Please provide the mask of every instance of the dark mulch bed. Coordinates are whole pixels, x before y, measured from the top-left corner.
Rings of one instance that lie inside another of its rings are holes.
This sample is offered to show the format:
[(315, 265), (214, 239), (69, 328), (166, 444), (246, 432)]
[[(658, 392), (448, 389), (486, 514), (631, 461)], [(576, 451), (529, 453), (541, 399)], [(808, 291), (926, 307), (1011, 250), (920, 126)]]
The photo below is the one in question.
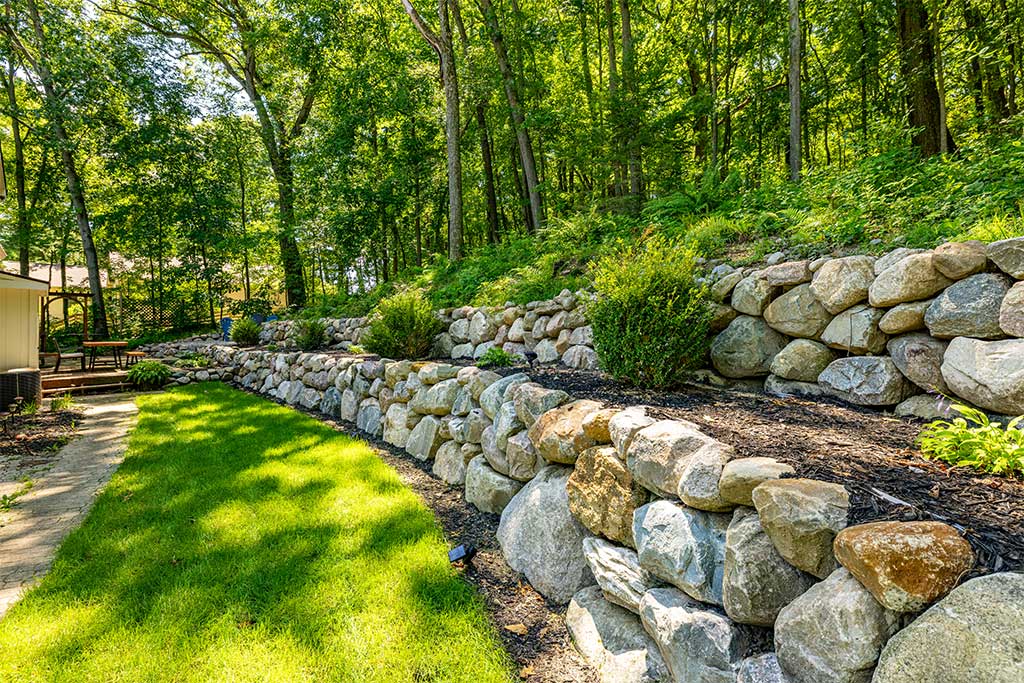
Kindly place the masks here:
[(63, 410), (55, 412), (41, 410), (32, 414), (24, 415), (16, 415), (10, 418), (5, 430), (0, 425), (0, 465), (24, 470), (46, 465), (54, 460), (60, 448), (72, 438), (77, 424), (81, 418), (81, 413), (74, 410)]
[(562, 389), (574, 397), (595, 399), (613, 406), (648, 405), (653, 417), (689, 420), (701, 426), (702, 431), (734, 446), (741, 457), (769, 456), (792, 465), (800, 476), (844, 484), (851, 493), (850, 525), (879, 520), (941, 520), (958, 528), (972, 544), (979, 558), (975, 573), (1024, 569), (1024, 481), (984, 475), (924, 460), (914, 445), (922, 423), (828, 401), (810, 401), (694, 386), (673, 392), (650, 391), (624, 385), (598, 373), (548, 367), (502, 369), (503, 373), (523, 370), (545, 387)]
[[(460, 564), (464, 578), (474, 585), (483, 598), (504, 646), (518, 667), (520, 678), (531, 683), (597, 683), (598, 676), (573, 646), (564, 619), (566, 607), (549, 602), (508, 566), (502, 555), (496, 537), (500, 516), (481, 512), (465, 501), (462, 488), (449, 486), (431, 473), (432, 464), (418, 461), (399, 449), (341, 422), (297, 406), (292, 406), (337, 429), (372, 445), (380, 458), (396, 470), (404, 483), (414, 490), (434, 513), (452, 547), (462, 544), (477, 550), (468, 564)], [(269, 400), (276, 399), (258, 394)]]

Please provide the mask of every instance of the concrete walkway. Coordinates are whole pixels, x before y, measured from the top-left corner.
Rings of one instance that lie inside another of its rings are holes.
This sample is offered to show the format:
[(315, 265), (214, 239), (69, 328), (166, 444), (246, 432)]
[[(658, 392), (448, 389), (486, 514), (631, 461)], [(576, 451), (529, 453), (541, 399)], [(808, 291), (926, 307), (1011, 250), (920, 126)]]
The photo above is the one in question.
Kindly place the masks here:
[(50, 569), (58, 547), (69, 532), (82, 523), (98, 492), (104, 486), (123, 459), (127, 440), (126, 435), (135, 424), (137, 409), (133, 399), (122, 395), (79, 398), (76, 403), (84, 408), (85, 415), (76, 438), (64, 447), (51, 468), (37, 479), (32, 489), (18, 500), (0, 527), (0, 617), (33, 585)]

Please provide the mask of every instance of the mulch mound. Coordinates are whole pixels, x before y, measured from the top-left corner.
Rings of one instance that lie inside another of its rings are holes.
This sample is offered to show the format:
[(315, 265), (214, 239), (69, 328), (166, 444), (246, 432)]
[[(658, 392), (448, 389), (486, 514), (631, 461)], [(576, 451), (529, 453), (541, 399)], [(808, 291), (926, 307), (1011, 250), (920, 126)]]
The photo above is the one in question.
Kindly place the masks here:
[(63, 410), (55, 412), (41, 410), (29, 415), (16, 415), (10, 418), (5, 432), (0, 426), (0, 464), (24, 470), (47, 465), (56, 459), (59, 449), (73, 437), (76, 427), (82, 416), (80, 412), (72, 410)]
[(914, 446), (922, 423), (830, 401), (811, 401), (695, 386), (672, 392), (650, 391), (618, 383), (601, 374), (555, 367), (505, 369), (501, 371), (528, 371), (532, 379), (550, 388), (562, 389), (574, 397), (598, 400), (612, 406), (647, 405), (652, 417), (693, 421), (706, 433), (734, 447), (740, 457), (771, 457), (794, 466), (798, 476), (843, 484), (851, 492), (850, 525), (882, 520), (938, 520), (950, 524), (963, 533), (978, 555), (978, 564), (973, 574), (1024, 569), (1024, 480), (990, 476), (925, 460)]

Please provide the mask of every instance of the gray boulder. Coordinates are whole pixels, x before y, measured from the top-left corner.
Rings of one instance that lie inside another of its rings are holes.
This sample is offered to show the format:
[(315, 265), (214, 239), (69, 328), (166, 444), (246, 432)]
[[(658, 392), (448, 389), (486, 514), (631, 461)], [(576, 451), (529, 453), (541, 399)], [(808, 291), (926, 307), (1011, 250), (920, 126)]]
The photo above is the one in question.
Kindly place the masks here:
[(730, 511), (736, 506), (721, 496), (719, 483), (724, 466), (734, 457), (734, 450), (728, 448), (700, 448), (688, 460), (682, 472), (678, 488), (678, 496), (687, 505), (696, 509), (712, 512), (721, 512)]
[(634, 406), (616, 413), (609, 421), (609, 436), (620, 457), (625, 460), (628, 448), (636, 434), (642, 429), (656, 422), (653, 418), (646, 416), (646, 409), (642, 406)]
[(737, 676), (737, 683), (793, 683), (793, 679), (786, 675), (782, 670), (774, 652), (745, 658), (740, 664)]
[(761, 376), (769, 373), (773, 359), (787, 344), (787, 338), (770, 327), (763, 319), (744, 315), (733, 320), (726, 329), (716, 336), (711, 346), (711, 357), (715, 369), (724, 376), (730, 378), (740, 378)]
[(932, 336), (947, 339), (962, 336), (983, 339), (998, 339), (1004, 336), (999, 320), (1002, 303), (1010, 288), (1011, 281), (1005, 275), (985, 273), (969, 277), (954, 284), (941, 293), (928, 308), (925, 315), (925, 322)]
[(694, 601), (678, 591), (670, 588), (655, 588), (646, 593), (640, 603), (640, 615), (644, 628), (653, 638), (676, 683), (735, 683), (739, 665), (750, 641), (749, 633), (731, 622), (726, 616)]
[(873, 681), (880, 683), (1019, 683), (1024, 677), (1024, 574), (1000, 573), (972, 579), (958, 587), (892, 638), (882, 652)]
[(770, 369), (772, 374), (789, 380), (807, 382), (816, 382), (819, 375), (835, 358), (835, 354), (826, 346), (818, 342), (806, 339), (796, 339), (791, 342), (775, 356), (771, 363)]
[(696, 600), (721, 605), (725, 549), (725, 534), (731, 519), (731, 515), (704, 512), (678, 505), (666, 500), (657, 500), (637, 509), (634, 514), (633, 532), (641, 566), (655, 576), (681, 589)]
[(889, 341), (887, 349), (898, 369), (909, 379), (922, 389), (948, 395), (949, 389), (942, 377), (941, 367), (948, 342), (943, 341), (922, 333), (915, 333), (898, 337)]
[(1000, 327), (1005, 334), (1014, 337), (1024, 337), (1024, 282), (1017, 282), (1009, 291), (1004, 299), (1000, 309), (999, 320)]
[(565, 391), (548, 389), (534, 382), (528, 382), (519, 385), (516, 391), (514, 401), (515, 409), (517, 414), (526, 427), (531, 427), (541, 415), (569, 401), (569, 396)]
[(943, 378), (954, 393), (979, 407), (999, 413), (1017, 415), (1024, 414), (1024, 339), (1017, 339), (989, 342), (961, 337), (951, 341), (946, 351), (941, 368)]
[(432, 460), (444, 439), (441, 434), (442, 423), (439, 418), (432, 416), (427, 416), (418, 422), (409, 434), (406, 445), (406, 451), (415, 458), (423, 461)]
[(987, 256), (1003, 272), (1019, 280), (1024, 280), (1024, 237), (1017, 237), (990, 243), (987, 248)]
[(590, 534), (570, 513), (566, 487), (572, 468), (548, 465), (511, 500), (502, 513), (497, 536), (503, 555), (511, 568), (523, 574), (535, 589), (547, 598), (558, 603), (567, 603), (577, 591), (596, 582), (583, 553), (583, 540)]
[[(481, 408), (487, 417), (493, 420), (502, 404), (506, 401), (506, 392), (514, 386), (528, 382), (530, 378), (522, 372), (497, 379), (488, 385), (479, 393), (478, 398)], [(474, 385), (471, 381), (470, 387), (472, 391)]]
[(520, 482), (516, 481), (493, 470), (487, 463), (484, 457), (480, 455), (473, 458), (467, 467), (465, 479), (465, 492), (466, 500), (482, 511), (497, 514), (502, 512), (524, 485)]
[(735, 512), (726, 534), (725, 559), (723, 585), (723, 602), (725, 611), (732, 620), (741, 623), (763, 626), (772, 626), (781, 610), (815, 583), (815, 579), (785, 561), (762, 528), (757, 511), (742, 507)]
[(886, 334), (895, 335), (925, 329), (924, 315), (933, 300), (929, 299), (922, 301), (900, 304), (888, 310), (879, 322), (879, 329)]
[(847, 351), (858, 355), (877, 354), (884, 350), (887, 338), (886, 334), (880, 330), (879, 324), (885, 314), (883, 310), (864, 305), (857, 305), (835, 316), (821, 335), (822, 341), (831, 347)]
[(465, 444), (460, 444), (455, 441), (446, 441), (437, 449), (432, 470), (433, 474), (447, 483), (454, 486), (462, 486), (465, 482), (468, 463), (481, 451), (475, 445)]
[(733, 290), (731, 300), (732, 307), (742, 314), (753, 316), (761, 316), (771, 300), (776, 296), (780, 288), (760, 278), (749, 276), (740, 281)]
[(571, 600), (565, 616), (566, 625), (577, 648), (590, 665), (596, 670), (601, 683), (659, 683), (669, 681), (669, 672), (654, 642), (646, 632), (637, 616), (605, 600), (598, 587), (591, 586), (580, 591)]
[(850, 357), (836, 360), (827, 367), (818, 378), (819, 383), (839, 398), (857, 405), (878, 406), (895, 405), (916, 392), (913, 386), (902, 374), (890, 357)]
[(626, 463), (635, 480), (650, 491), (668, 497), (678, 496), (681, 477), (691, 457), (700, 451), (708, 451), (719, 454), (727, 460), (732, 456), (732, 448), (704, 434), (692, 423), (673, 420), (662, 420), (644, 428), (635, 434), (627, 451)]
[(641, 567), (637, 554), (634, 550), (617, 546), (610, 542), (596, 537), (590, 537), (583, 540), (584, 553), (591, 570), (607, 600), (638, 614), (640, 600), (647, 590), (662, 585), (655, 577)]
[(778, 660), (783, 670), (798, 683), (870, 683), (875, 666), (883, 647), (899, 626), (898, 615), (882, 607), (860, 583), (842, 568), (832, 573), (826, 580), (813, 586), (781, 611), (775, 624), (775, 643)]
[(835, 315), (857, 304), (867, 300), (869, 288), (875, 277), (874, 268), (875, 258), (867, 256), (851, 256), (827, 261), (815, 272), (811, 287), (811, 291), (829, 313)]
[(928, 298), (948, 287), (954, 282), (934, 268), (932, 253), (927, 252), (909, 255), (880, 272), (869, 289), (869, 302), (873, 307), (884, 308), (907, 302)]

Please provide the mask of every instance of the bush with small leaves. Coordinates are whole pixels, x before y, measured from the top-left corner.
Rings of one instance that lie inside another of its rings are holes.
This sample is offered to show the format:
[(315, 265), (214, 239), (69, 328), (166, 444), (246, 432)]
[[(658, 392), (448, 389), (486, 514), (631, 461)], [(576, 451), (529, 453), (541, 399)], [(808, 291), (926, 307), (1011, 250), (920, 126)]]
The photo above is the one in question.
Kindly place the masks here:
[(485, 352), (477, 361), (476, 365), (481, 368), (490, 367), (509, 367), (515, 365), (520, 359), (520, 357), (509, 353), (499, 347), (492, 347)]
[(326, 344), (327, 340), (326, 331), (326, 326), (320, 319), (302, 319), (295, 322), (295, 331), (294, 340), (297, 347), (303, 351), (314, 351), (323, 348)]
[(368, 336), (363, 340), (363, 345), (371, 352), (390, 358), (413, 359), (426, 357), (430, 352), (435, 336), (442, 330), (442, 324), (435, 314), (430, 304), (420, 290), (411, 289), (399, 292), (383, 300), (378, 304), (371, 317)]
[(159, 361), (140, 361), (131, 367), (128, 371), (127, 376), (128, 380), (137, 386), (142, 389), (153, 389), (161, 387), (168, 382), (171, 376), (172, 372), (170, 367)]
[(658, 237), (653, 237), (638, 245), (621, 248), (618, 253), (604, 257), (595, 265), (592, 276), (598, 298), (587, 307), (587, 316), (593, 328), (595, 347), (602, 367), (615, 377), (645, 387), (662, 388), (675, 386), (686, 380), (694, 370), (704, 365), (710, 344), (709, 326), (711, 319), (707, 288), (695, 280), (695, 252)]
[(233, 322), (231, 329), (231, 340), (241, 346), (253, 346), (259, 343), (259, 337), (261, 326), (250, 318), (246, 317)]
[(1018, 428), (1024, 420), (1024, 415), (1010, 420), (1005, 428), (998, 422), (993, 422), (982, 412), (964, 405), (954, 403), (951, 408), (961, 415), (951, 420), (937, 420), (924, 427), (918, 439), (923, 456), (927, 459), (934, 459), (956, 466), (963, 466), (998, 475), (1024, 476), (1024, 431)]

